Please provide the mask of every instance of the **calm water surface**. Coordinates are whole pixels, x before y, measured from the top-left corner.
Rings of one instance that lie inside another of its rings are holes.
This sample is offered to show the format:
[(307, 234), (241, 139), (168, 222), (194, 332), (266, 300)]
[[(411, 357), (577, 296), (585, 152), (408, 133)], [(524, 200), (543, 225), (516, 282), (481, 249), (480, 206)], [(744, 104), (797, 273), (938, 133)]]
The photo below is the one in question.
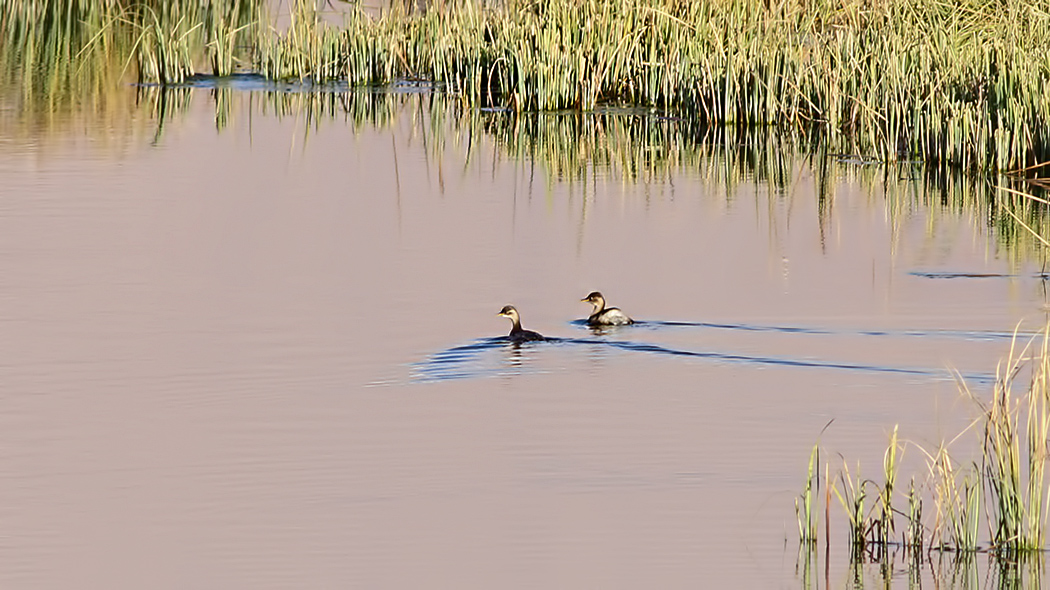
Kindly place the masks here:
[[(156, 133), (156, 121), (141, 113), (119, 130), (101, 122), (0, 138), (0, 379), (0, 581), (7, 587), (476, 587), (844, 587), (852, 580), (843, 539), (833, 542), (832, 568), (815, 583), (798, 566), (794, 499), (803, 487), (809, 451), (819, 435), (835, 466), (840, 453), (869, 476), (878, 475), (888, 434), (897, 423), (903, 439), (929, 447), (955, 435), (975, 415), (949, 374), (956, 369), (984, 396), (1016, 324), (1035, 330), (1046, 320), (1040, 266), (1000, 244), (978, 207), (953, 207), (876, 169), (832, 160), (823, 201), (818, 172), (803, 158), (790, 159), (786, 182), (775, 188), (751, 172), (726, 173), (714, 148), (706, 166), (672, 166), (666, 173), (625, 176), (622, 165), (584, 164), (582, 174), (565, 174), (540, 156), (574, 144), (533, 145), (522, 158), (495, 135), (468, 128), (456, 112), (431, 109), (428, 95), (397, 95), (375, 124), (270, 105), (264, 93), (234, 92), (217, 130), (215, 93), (200, 88), (185, 95), (188, 107)], [(596, 334), (577, 322), (589, 308), (578, 299), (597, 289), (641, 323)], [(516, 348), (496, 339), (510, 328), (495, 312), (516, 304), (526, 327), (560, 339)], [(902, 480), (926, 475), (920, 451), (908, 449)]]

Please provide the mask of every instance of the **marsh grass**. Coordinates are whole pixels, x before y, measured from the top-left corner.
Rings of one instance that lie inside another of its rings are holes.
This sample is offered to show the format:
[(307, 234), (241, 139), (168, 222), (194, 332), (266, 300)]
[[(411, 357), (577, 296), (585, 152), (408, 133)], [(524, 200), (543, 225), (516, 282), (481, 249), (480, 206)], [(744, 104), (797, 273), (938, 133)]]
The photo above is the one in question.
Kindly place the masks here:
[(820, 447), (819, 442), (812, 449), (809, 461), (806, 481), (803, 491), (795, 501), (795, 508), (799, 529), (800, 544), (805, 547), (814, 546), (817, 541), (819, 513), (817, 511), (817, 507), (819, 488), (819, 474), (815, 471), (819, 465), (819, 453)]
[[(901, 443), (895, 426), (884, 459), (882, 483), (860, 478), (858, 465), (851, 472), (845, 461), (834, 482), (834, 493), (838, 497), (848, 523), (851, 553), (855, 559), (884, 555), (888, 548), (899, 546), (912, 553), (934, 552), (970, 555), (985, 551), (1003, 563), (1016, 564), (1046, 550), (1046, 526), (1050, 492), (1045, 475), (1050, 437), (1050, 323), (1039, 335), (1024, 343), (1016, 336), (1008, 356), (1001, 362), (990, 400), (982, 400), (960, 380), (960, 386), (978, 410), (977, 418), (952, 441), (930, 451), (912, 443)], [(926, 458), (928, 470), (924, 481), (912, 480), (906, 495), (895, 491), (900, 454), (908, 446), (915, 446)], [(949, 450), (962, 436), (980, 436), (978, 459), (959, 462)], [(923, 495), (931, 499), (935, 511), (932, 521), (923, 521)], [(894, 535), (896, 518), (906, 519), (899, 544)], [(869, 508), (864, 502), (870, 495), (876, 498)], [(805, 512), (798, 511), (801, 532)], [(900, 511), (894, 506), (903, 500), (906, 508)], [(808, 547), (814, 540), (802, 538)]]
[(873, 530), (874, 526), (865, 510), (865, 504), (867, 497), (867, 489), (872, 482), (861, 479), (860, 474), (860, 466), (856, 466), (856, 475), (852, 475), (844, 459), (843, 465), (839, 475), (839, 484), (832, 487), (833, 492), (841, 504), (848, 519), (851, 554), (851, 558), (855, 560), (865, 552), (869, 541), (869, 532)]
[[(26, 0), (0, 0), (0, 130), (8, 137), (36, 138), (67, 133), (91, 132), (98, 145), (122, 143), (127, 138), (158, 132), (175, 111), (169, 107), (180, 100), (173, 85), (196, 73), (228, 74), (249, 67), (262, 0), (177, 0), (169, 3), (156, 0), (116, 0), (73, 2), (34, 2)], [(135, 83), (164, 83), (168, 93), (144, 93), (129, 87)], [(141, 116), (143, 111), (160, 113), (159, 126)]]
[(898, 429), (895, 425), (890, 441), (884, 456), (884, 474), (882, 486), (875, 485), (878, 492), (876, 510), (873, 521), (872, 537), (879, 545), (886, 546), (891, 542), (895, 531), (893, 501), (894, 488), (899, 467), (899, 461), (900, 455), (903, 451), (898, 441)]
[(1004, 0), (994, 3), (971, 0), (815, 0), (807, 2), (640, 0), (508, 0), (490, 5), (472, 0), (451, 0), (418, 11), (398, 1), (378, 13), (351, 2), (338, 16), (322, 12), (315, 0), (291, 0), (284, 27), (261, 0), (159, 2), (155, 0), (58, 3), (0, 0), (0, 22), (6, 54), (20, 56), (18, 62), (52, 68), (61, 60), (81, 60), (85, 47), (98, 46), (101, 55), (119, 62), (110, 70), (132, 70), (140, 81), (174, 85), (201, 71), (224, 76), (240, 69), (258, 72), (272, 79), (356, 85), (388, 84), (405, 79), (432, 81), (475, 107), (497, 107), (516, 112), (591, 111), (606, 104), (648, 108), (705, 125), (777, 130), (798, 137), (819, 136), (832, 153), (859, 154), (885, 162), (919, 158), (935, 165), (973, 170), (1029, 170), (1050, 157), (1050, 0)]
[(47, 96), (59, 91), (77, 94), (93, 83), (106, 80), (109, 90), (128, 77), (141, 82), (167, 84), (180, 83), (196, 73), (205, 72), (222, 76), (232, 74), (239, 63), (249, 65), (258, 25), (262, 18), (262, 0), (149, 0), (66, 2), (34, 2), (27, 0), (0, 0), (0, 64), (5, 82), (15, 84), (24, 92)]
[(977, 550), (980, 519), (981, 480), (979, 466), (975, 464), (961, 467), (955, 464), (946, 446), (941, 446), (933, 455), (927, 454), (928, 463), (933, 489), (936, 519), (932, 527), (931, 540), (931, 549), (969, 553)]
[(477, 106), (498, 106), (517, 111), (591, 110), (604, 103), (649, 107), (709, 124), (772, 127), (803, 133), (815, 128), (841, 152), (868, 154), (884, 161), (913, 158), (969, 169), (1017, 170), (1050, 155), (1050, 96), (1044, 91), (1050, 76), (1050, 2), (1004, 1), (862, 0), (764, 3), (757, 0), (686, 2), (675, 0), (506, 1), (487, 9), (467, 0), (453, 1), (420, 13), (395, 7), (379, 16), (351, 7), (342, 26), (318, 20), (312, 3), (297, 0), (295, 24), (284, 34), (266, 40), (262, 69), (269, 77), (384, 84), (398, 78), (421, 78), (437, 82)]
[(914, 476), (910, 481), (907, 496), (907, 511), (905, 515), (907, 525), (902, 542), (904, 549), (915, 558), (919, 558), (925, 546), (926, 533), (923, 523), (923, 503), (921, 492), (916, 488)]
[(60, 3), (17, 3), (0, 1), (0, 100), (20, 116), (20, 123), (33, 127), (51, 127), (60, 124), (68, 112), (91, 111), (101, 118), (116, 122), (127, 102), (127, 92), (118, 92), (127, 53), (119, 50), (128, 40), (108, 25), (113, 21), (112, 13), (99, 7), (89, 9), (76, 4), (64, 5)]
[[(1050, 429), (1050, 408), (1047, 403), (1050, 359), (1047, 354), (1048, 336), (1040, 342), (1029, 342), (1021, 351), (1012, 346), (1009, 357), (999, 367), (996, 389), (991, 404), (984, 408), (986, 417), (984, 435), (984, 469), (992, 506), (992, 548), (998, 552), (1022, 552), (1044, 549), (1047, 496), (1048, 490), (1044, 484)], [(1017, 379), (1025, 367), (1029, 372), (1025, 393), (1019, 398), (1014, 390)]]

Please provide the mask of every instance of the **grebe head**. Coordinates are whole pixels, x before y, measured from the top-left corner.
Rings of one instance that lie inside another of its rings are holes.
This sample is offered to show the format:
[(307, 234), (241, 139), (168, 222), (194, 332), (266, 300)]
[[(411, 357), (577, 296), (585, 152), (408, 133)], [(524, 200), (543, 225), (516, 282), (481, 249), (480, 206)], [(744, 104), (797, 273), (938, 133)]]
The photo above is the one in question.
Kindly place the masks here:
[(513, 321), (518, 322), (520, 318), (518, 312), (514, 307), (510, 305), (506, 305), (497, 315), (509, 318)]
[(581, 302), (586, 302), (591, 304), (594, 308), (595, 312), (599, 311), (604, 308), (605, 304), (604, 298), (600, 292), (595, 291), (590, 293), (587, 297), (581, 300)]

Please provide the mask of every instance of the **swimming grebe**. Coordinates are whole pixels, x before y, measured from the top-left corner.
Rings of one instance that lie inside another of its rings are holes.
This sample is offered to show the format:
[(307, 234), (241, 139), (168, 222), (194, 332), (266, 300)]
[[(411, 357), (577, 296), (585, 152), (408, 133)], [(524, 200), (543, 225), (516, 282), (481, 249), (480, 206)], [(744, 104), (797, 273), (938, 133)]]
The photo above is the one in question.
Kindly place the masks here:
[(619, 309), (614, 307), (608, 308), (605, 307), (605, 300), (600, 292), (595, 291), (580, 301), (592, 304), (592, 313), (587, 320), (588, 324), (594, 326), (625, 325), (634, 324), (633, 320)]
[(506, 305), (497, 315), (509, 318), (514, 323), (508, 337), (513, 342), (542, 341), (547, 339), (537, 332), (526, 330), (521, 327), (519, 312), (512, 305)]

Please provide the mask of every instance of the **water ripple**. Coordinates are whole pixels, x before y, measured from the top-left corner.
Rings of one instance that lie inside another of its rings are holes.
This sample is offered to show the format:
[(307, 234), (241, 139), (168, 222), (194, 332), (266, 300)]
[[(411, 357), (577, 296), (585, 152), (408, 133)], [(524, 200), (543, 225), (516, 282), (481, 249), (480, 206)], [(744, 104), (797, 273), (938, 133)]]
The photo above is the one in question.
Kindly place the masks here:
[(1027, 277), (1045, 280), (1050, 277), (1050, 273), (1041, 272), (1030, 275), (1024, 275), (1004, 273), (955, 272), (917, 271), (907, 273), (913, 276), (932, 279), (977, 279), (1010, 278)]
[[(980, 341), (995, 340), (1009, 340), (1014, 338), (1016, 333), (1001, 331), (964, 330), (886, 330), (844, 329), (840, 330), (794, 326), (756, 325), (757, 324), (647, 320), (635, 322), (631, 329), (642, 328), (658, 329), (662, 327), (718, 329), (752, 332), (772, 332), (794, 334), (817, 335), (890, 337), (955, 338)], [(1017, 332), (1016, 337), (1021, 338), (1030, 338), (1040, 335), (1034, 332)], [(574, 320), (572, 324), (587, 327), (586, 320)]]
[[(801, 334), (821, 336), (872, 336), (896, 338), (900, 337), (917, 338), (961, 338), (967, 340), (1011, 340), (1015, 336), (1019, 338), (1032, 338), (1042, 333), (1034, 332), (1007, 332), (983, 330), (835, 330), (820, 328), (808, 328), (798, 325), (766, 325), (750, 323), (730, 323), (703, 321), (636, 320), (627, 330), (647, 329), (656, 330), (663, 328), (701, 328), (711, 330), (734, 330), (742, 332), (777, 332), (783, 334)], [(587, 328), (587, 320), (579, 319), (568, 323)], [(624, 326), (612, 326), (612, 328), (592, 329), (607, 332), (617, 330), (625, 330)]]
[[(413, 366), (412, 379), (418, 382), (440, 381), (522, 373), (527, 372), (527, 364), (522, 362), (523, 351), (550, 344), (600, 346), (626, 351), (676, 357), (684, 357), (748, 365), (827, 369), (873, 373), (918, 376), (934, 379), (953, 379), (960, 377), (968, 382), (979, 384), (993, 383), (996, 377), (990, 373), (972, 373), (958, 374), (946, 369), (923, 368), (828, 361), (788, 357), (748, 355), (729, 352), (685, 350), (644, 342), (590, 338), (548, 338), (547, 342), (512, 343), (505, 337), (484, 339), (438, 352)], [(511, 360), (494, 359), (488, 352), (503, 349), (512, 351), (515, 355)]]

